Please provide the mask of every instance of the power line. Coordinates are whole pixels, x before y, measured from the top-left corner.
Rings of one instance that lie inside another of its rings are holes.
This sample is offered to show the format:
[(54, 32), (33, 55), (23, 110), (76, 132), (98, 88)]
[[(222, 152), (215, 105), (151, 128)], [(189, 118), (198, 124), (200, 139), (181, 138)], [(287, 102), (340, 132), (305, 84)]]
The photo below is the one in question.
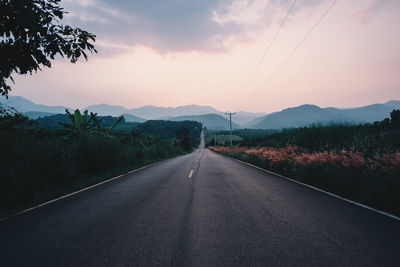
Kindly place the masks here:
[(261, 65), (263, 63), (264, 59), (269, 52), (273, 44), (277, 38), (283, 26), (286, 22), (288, 17), (292, 11), (295, 5), (297, 0), (294, 0), (287, 13), (277, 30), (274, 35), (274, 36), (266, 49), (263, 55), (254, 69), (252, 73), (249, 78), (245, 84), (245, 85), (238, 95), (238, 99), (242, 93), (246, 90), (250, 82), (253, 78), (255, 74)]
[(257, 90), (253, 96), (255, 96), (259, 91), (267, 86), (271, 81), (279, 72), (289, 60), (293, 55), (301, 46), (307, 39), (311, 34), (317, 27), (326, 16), (333, 7), (339, 0), (333, 0), (329, 7), (326, 10), (313, 26), (304, 37), (291, 52), (288, 56), (277, 69), (273, 72), (265, 83)]

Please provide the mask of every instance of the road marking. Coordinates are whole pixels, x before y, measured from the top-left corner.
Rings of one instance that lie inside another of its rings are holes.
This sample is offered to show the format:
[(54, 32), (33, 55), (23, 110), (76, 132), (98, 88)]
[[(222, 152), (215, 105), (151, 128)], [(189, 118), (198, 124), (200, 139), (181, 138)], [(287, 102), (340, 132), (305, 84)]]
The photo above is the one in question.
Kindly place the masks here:
[(188, 178), (191, 178), (193, 174), (194, 171), (192, 169), (189, 174)]
[(397, 216), (384, 211), (378, 210), (369, 206), (360, 203), (340, 196), (329, 192), (318, 188), (287, 177), (262, 168), (241, 160), (220, 154), (216, 152), (212, 151), (213, 152), (224, 157), (241, 163), (252, 167), (260, 170), (267, 173), (287, 180), (304, 186), (328, 195), (335, 198), (339, 199), (352, 204), (380, 214), (389, 217), (398, 221), (400, 221), (400, 217)]
[(199, 160), (196, 160), (197, 163)]
[(144, 166), (137, 169), (132, 170), (126, 173), (109, 179), (98, 183), (79, 190), (62, 196), (52, 200), (42, 203), (30, 208), (21, 211), (6, 217), (0, 218), (0, 222), (4, 221), (8, 219), (25, 213), (36, 209), (41, 207), (52, 203), (57, 201), (74, 195), (88, 190), (101, 185), (123, 177), (129, 174), (130, 174), (134, 173), (161, 163), (168, 160), (169, 159), (167, 159)]

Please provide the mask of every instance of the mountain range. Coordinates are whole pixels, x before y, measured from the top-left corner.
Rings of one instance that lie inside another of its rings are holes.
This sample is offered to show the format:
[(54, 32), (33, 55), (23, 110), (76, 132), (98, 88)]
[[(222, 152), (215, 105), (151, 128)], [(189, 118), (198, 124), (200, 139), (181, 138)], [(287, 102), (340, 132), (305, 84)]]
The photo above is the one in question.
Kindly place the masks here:
[(375, 104), (357, 108), (341, 109), (331, 107), (327, 108), (321, 108), (315, 105), (303, 105), (296, 107), (285, 109), (279, 112), (272, 113), (258, 118), (246, 124), (242, 125), (242, 127), (260, 129), (278, 129), (298, 127), (306, 126), (315, 123), (320, 123), (325, 124), (335, 122), (343, 122), (356, 124), (372, 122), (382, 120), (390, 116), (390, 112), (394, 109), (400, 109), (400, 101), (390, 101), (383, 104)]
[[(217, 114), (205, 114), (203, 115), (197, 115), (181, 116), (169, 118), (169, 120), (176, 121), (183, 121), (187, 120), (192, 121), (197, 121), (201, 123), (206, 127), (209, 129), (216, 130), (228, 130), (229, 128), (229, 120), (222, 116)], [(232, 128), (236, 129), (240, 128), (240, 126), (232, 121)]]
[[(400, 109), (400, 101), (393, 100), (382, 104), (376, 104), (355, 108), (338, 109), (334, 107), (322, 108), (315, 105), (303, 105), (296, 107), (288, 108), (281, 111), (269, 114), (263, 113), (253, 113), (241, 111), (232, 116), (233, 128), (279, 129), (305, 126), (315, 123), (346, 122), (351, 123), (360, 123), (371, 122), (384, 119), (390, 116), (390, 112), (394, 109)], [(88, 110), (99, 115), (124, 116), (127, 122), (142, 122), (153, 119), (159, 119), (176, 121), (183, 120), (194, 120), (200, 122), (209, 129), (224, 130), (229, 128), (229, 121), (225, 113), (210, 106), (191, 105), (181, 106), (175, 108), (169, 107), (161, 107), (149, 105), (130, 109), (116, 105), (100, 104), (86, 107), (82, 110)], [(8, 100), (0, 97), (0, 103), (13, 107), (20, 112), (33, 119), (50, 115), (64, 113), (66, 109), (73, 110), (72, 108), (61, 106), (49, 106), (37, 104), (21, 96), (10, 96)]]

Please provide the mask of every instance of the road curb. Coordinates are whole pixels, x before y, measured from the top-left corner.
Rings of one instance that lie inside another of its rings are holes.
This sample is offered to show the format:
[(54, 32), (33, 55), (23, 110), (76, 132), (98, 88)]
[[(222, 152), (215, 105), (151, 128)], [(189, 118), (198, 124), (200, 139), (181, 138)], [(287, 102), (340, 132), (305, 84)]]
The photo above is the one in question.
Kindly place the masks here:
[(311, 189), (315, 190), (328, 195), (335, 198), (339, 199), (352, 204), (369, 210), (391, 218), (400, 222), (400, 217), (371, 207), (352, 200), (348, 199), (327, 191), (301, 182), (284, 176), (265, 169), (247, 162), (215, 152), (211, 150), (209, 151), (211, 151), (218, 154), (241, 163), (252, 167), (267, 173), (284, 179), (307, 187)]
[(106, 180), (87, 187), (81, 189), (68, 194), (62, 196), (43, 203), (37, 205), (33, 207), (20, 211), (16, 213), (3, 218), (0, 218), (0, 222), (2, 222), (13, 217), (17, 216), (36, 209), (42, 207), (62, 199), (64, 199), (77, 194), (91, 189), (110, 182), (128, 175), (142, 170), (159, 164), (170, 159), (168, 159), (157, 162), (141, 167), (137, 169), (134, 169), (123, 174), (110, 178)]

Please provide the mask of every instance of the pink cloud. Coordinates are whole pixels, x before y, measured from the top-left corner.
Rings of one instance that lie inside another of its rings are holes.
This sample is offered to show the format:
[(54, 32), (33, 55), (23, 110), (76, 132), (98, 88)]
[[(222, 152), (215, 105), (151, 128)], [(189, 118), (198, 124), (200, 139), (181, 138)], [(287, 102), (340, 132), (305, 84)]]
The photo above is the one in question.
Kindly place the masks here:
[(398, 0), (369, 0), (369, 5), (364, 9), (358, 11), (353, 14), (353, 18), (354, 18), (362, 24), (366, 24), (373, 20), (375, 16), (379, 13), (384, 12), (390, 10), (400, 10), (400, 1)]

